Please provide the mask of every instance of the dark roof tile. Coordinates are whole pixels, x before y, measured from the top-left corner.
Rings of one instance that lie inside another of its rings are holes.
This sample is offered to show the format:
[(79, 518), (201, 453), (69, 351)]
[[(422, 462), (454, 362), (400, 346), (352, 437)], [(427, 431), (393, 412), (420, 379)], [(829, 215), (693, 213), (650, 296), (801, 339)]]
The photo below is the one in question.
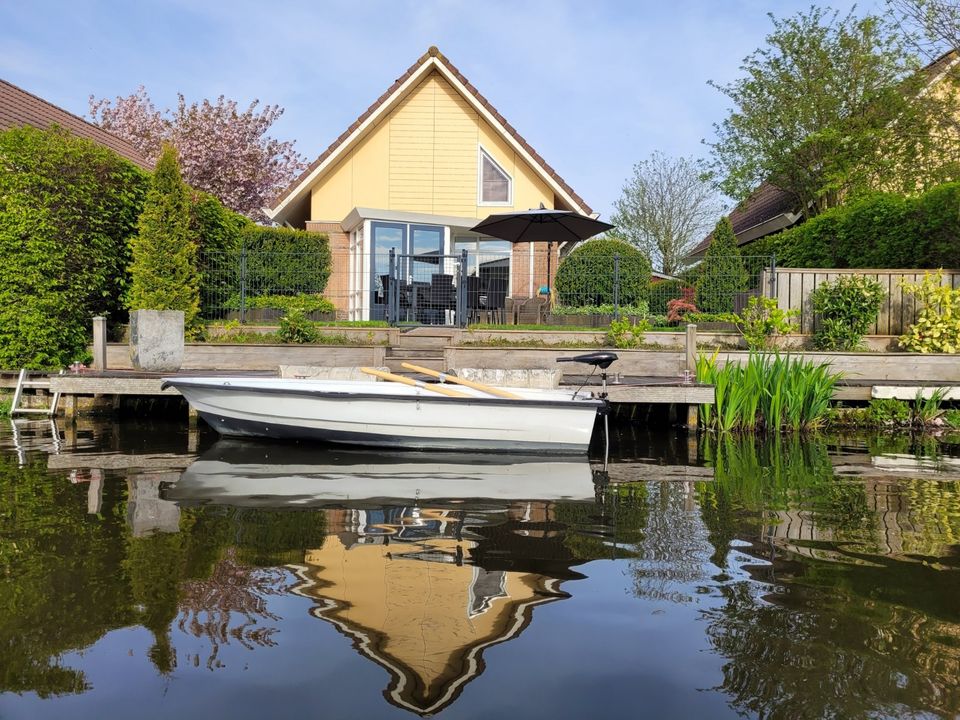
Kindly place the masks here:
[(63, 128), (74, 135), (88, 139), (112, 150), (121, 156), (143, 168), (149, 170), (153, 167), (130, 143), (95, 125), (57, 106), (0, 78), (0, 130), (26, 125), (39, 128), (46, 128), (55, 124)]

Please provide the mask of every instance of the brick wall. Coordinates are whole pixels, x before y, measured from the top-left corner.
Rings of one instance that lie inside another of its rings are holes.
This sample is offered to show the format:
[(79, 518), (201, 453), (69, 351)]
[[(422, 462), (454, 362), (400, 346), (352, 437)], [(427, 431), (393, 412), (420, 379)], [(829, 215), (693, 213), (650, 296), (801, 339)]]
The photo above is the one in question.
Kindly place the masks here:
[(332, 301), (337, 308), (338, 316), (346, 317), (348, 306), (349, 276), (349, 234), (344, 232), (339, 222), (306, 221), (306, 231), (326, 233), (328, 235), (332, 259), (332, 272), (323, 296)]

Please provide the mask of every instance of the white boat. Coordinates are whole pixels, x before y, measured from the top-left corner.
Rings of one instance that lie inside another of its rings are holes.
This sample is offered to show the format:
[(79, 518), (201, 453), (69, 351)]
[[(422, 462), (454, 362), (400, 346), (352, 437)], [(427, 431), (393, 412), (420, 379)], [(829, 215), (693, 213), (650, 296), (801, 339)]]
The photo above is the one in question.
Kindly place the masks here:
[(238, 441), (222, 439), (182, 472), (179, 481), (164, 488), (163, 498), (170, 501), (254, 507), (341, 507), (347, 504), (353, 509), (394, 503), (429, 502), (432, 506), (457, 505), (467, 501), (593, 500), (595, 491), (591, 467), (584, 457), (549, 458), (486, 453), (388, 452), (334, 448), (322, 449)]
[[(438, 393), (437, 386), (419, 382), (412, 386), (389, 382), (339, 381), (220, 376), (216, 377), (173, 377), (165, 379), (165, 384), (176, 388), (208, 423), (223, 435), (259, 437), (410, 449), (525, 452), (540, 451), (568, 454), (587, 453), (597, 412), (605, 407), (605, 400), (577, 390), (510, 388), (494, 389), (511, 393), (513, 398), (498, 397), (475, 387), (456, 386), (455, 397)], [(596, 353), (571, 359), (606, 369), (617, 356), (611, 353)]]

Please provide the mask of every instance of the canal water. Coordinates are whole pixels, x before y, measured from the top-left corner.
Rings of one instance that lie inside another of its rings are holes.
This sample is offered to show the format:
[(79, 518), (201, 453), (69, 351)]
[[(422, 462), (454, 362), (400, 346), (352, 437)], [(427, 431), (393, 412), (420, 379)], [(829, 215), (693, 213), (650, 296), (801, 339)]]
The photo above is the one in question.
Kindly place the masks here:
[(45, 421), (0, 425), (0, 718), (388, 718), (432, 715), (445, 718), (724, 717), (816, 718), (953, 717), (960, 713), (960, 448), (951, 438), (696, 439), (624, 426), (614, 429), (609, 460), (369, 453), (223, 441), (178, 425), (84, 422), (69, 431)]

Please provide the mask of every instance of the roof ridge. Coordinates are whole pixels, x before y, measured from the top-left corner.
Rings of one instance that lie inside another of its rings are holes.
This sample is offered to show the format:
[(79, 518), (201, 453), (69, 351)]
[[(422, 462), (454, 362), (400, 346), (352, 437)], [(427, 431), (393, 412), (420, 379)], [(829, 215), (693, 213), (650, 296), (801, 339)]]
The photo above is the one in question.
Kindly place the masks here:
[(426, 62), (431, 58), (436, 58), (493, 117), (504, 129), (559, 186), (589, 215), (592, 211), (590, 207), (557, 172), (543, 158), (496, 109), (440, 50), (436, 45), (431, 45), (426, 52), (422, 55), (400, 76), (343, 132), (311, 163), (273, 199), (271, 208), (276, 210), (286, 197), (300, 185), (329, 157), (419, 69)]

